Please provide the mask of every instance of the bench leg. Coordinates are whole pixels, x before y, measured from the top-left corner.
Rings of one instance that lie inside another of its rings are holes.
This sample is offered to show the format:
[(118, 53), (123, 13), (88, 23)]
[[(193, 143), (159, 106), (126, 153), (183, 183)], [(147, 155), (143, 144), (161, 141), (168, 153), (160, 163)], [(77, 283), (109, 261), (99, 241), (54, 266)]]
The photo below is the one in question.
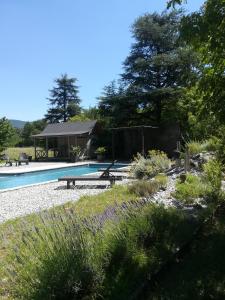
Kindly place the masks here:
[(70, 181), (67, 181), (67, 189), (70, 189)]
[(111, 187), (115, 184), (115, 180), (114, 179), (110, 179), (110, 187)]

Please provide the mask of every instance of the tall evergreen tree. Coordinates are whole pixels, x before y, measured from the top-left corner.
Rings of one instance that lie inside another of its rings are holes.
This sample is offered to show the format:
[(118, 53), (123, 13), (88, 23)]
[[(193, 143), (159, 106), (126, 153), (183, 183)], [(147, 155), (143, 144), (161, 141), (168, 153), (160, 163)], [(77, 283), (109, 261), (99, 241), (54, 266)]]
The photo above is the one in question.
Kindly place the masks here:
[(138, 18), (133, 26), (132, 31), (135, 41), (132, 45), (130, 53), (124, 63), (124, 72), (121, 76), (122, 88), (116, 89), (114, 83), (104, 89), (103, 94), (100, 98), (99, 106), (101, 115), (108, 118), (113, 126), (121, 125), (121, 126), (146, 124), (153, 125), (157, 125), (163, 122), (173, 122), (179, 120), (179, 115), (177, 102), (179, 101), (185, 92), (185, 88), (191, 86), (198, 76), (198, 58), (195, 52), (180, 39), (180, 21), (182, 17), (182, 12), (173, 10), (172, 12), (164, 12), (161, 14), (147, 14)]
[(137, 114), (137, 110), (136, 99), (132, 97), (133, 96), (129, 92), (121, 83), (117, 86), (116, 82), (112, 81), (110, 84), (104, 87), (102, 95), (98, 98), (99, 100), (99, 110), (100, 114), (106, 122), (106, 126), (111, 127), (123, 126), (127, 126), (136, 124)]
[(132, 30), (135, 42), (132, 46), (130, 54), (124, 62), (125, 71), (122, 75), (123, 79), (127, 84), (129, 88), (134, 94), (138, 96), (138, 104), (139, 111), (142, 111), (144, 116), (152, 117), (152, 120), (159, 124), (165, 116), (164, 112), (169, 106), (176, 107), (176, 100), (180, 98), (184, 88), (190, 85), (196, 79), (197, 71), (196, 73), (197, 57), (191, 48), (186, 46), (180, 39), (180, 33), (179, 28), (182, 15), (181, 11), (174, 10), (171, 12), (164, 12), (161, 14), (147, 14), (138, 18), (134, 24)]
[(76, 84), (77, 78), (68, 78), (67, 74), (65, 74), (55, 80), (56, 85), (50, 92), (50, 98), (48, 98), (51, 106), (45, 116), (46, 120), (51, 123), (65, 122), (71, 117), (76, 115), (80, 113), (80, 107), (79, 105), (81, 101), (78, 95), (78, 87)]

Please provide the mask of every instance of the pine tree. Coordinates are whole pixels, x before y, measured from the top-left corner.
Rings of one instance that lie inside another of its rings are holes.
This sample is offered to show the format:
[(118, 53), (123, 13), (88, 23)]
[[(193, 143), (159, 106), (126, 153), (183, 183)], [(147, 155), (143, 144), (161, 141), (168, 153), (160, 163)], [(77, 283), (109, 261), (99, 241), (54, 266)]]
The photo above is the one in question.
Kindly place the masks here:
[(69, 118), (74, 116), (80, 113), (80, 107), (79, 105), (81, 101), (78, 95), (78, 87), (76, 84), (77, 78), (68, 78), (67, 74), (64, 74), (60, 77), (55, 80), (56, 85), (50, 92), (50, 98), (46, 98), (49, 100), (51, 106), (45, 116), (46, 120), (51, 123), (66, 122)]

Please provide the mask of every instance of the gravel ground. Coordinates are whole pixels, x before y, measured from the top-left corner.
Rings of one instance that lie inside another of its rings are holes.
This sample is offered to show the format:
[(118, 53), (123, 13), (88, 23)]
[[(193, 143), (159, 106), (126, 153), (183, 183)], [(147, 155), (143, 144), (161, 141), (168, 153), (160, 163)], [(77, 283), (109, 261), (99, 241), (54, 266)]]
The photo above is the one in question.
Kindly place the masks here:
[(77, 182), (81, 185), (76, 188), (67, 190), (65, 182), (55, 182), (38, 185), (34, 186), (26, 187), (0, 193), (0, 223), (17, 217), (26, 215), (35, 212), (53, 207), (59, 205), (63, 204), (70, 201), (77, 201), (81, 196), (86, 195), (93, 195), (104, 191), (107, 187), (105, 182), (97, 181), (89, 182)]

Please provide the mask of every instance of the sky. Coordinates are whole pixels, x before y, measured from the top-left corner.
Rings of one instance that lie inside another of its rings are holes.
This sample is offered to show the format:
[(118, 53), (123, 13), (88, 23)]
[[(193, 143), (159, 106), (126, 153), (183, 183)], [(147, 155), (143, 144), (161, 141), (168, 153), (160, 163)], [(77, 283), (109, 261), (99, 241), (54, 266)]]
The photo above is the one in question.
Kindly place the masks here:
[[(29, 0), (0, 0), (0, 117), (30, 121), (42, 118), (49, 107), (48, 102), (49, 91), (54, 85), (54, 80), (62, 74), (67, 73), (69, 77), (74, 77), (78, 79), (79, 95), (82, 101), (81, 106), (86, 107), (97, 105), (97, 99), (101, 94), (104, 86), (117, 79), (122, 72), (122, 64), (129, 53), (130, 47), (133, 41), (130, 29), (136, 18), (145, 13), (162, 12), (166, 7), (166, 0)], [(188, 4), (184, 6), (187, 12), (198, 10), (205, 0), (188, 0)]]

